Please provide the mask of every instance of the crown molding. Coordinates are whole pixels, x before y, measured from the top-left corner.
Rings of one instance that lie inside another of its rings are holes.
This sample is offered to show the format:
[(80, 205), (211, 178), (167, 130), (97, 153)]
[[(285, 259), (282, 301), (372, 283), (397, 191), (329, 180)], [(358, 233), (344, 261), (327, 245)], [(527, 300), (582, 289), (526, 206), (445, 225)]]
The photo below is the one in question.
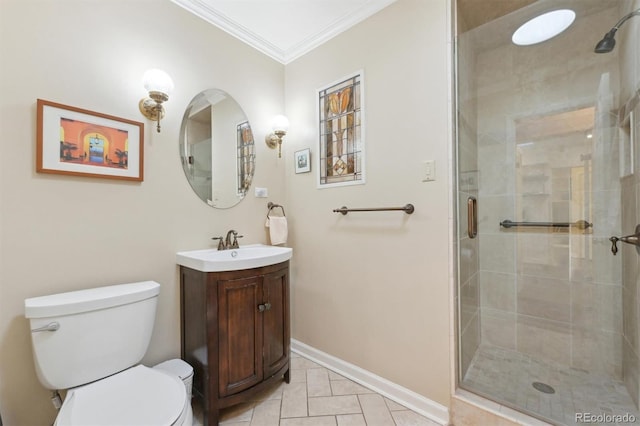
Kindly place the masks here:
[(369, 3), (359, 8), (352, 13), (343, 16), (331, 23), (315, 34), (299, 42), (283, 52), (283, 63), (286, 64), (300, 57), (328, 41), (334, 37), (354, 26), (395, 2), (396, 0), (384, 0), (373, 3)]
[(259, 51), (283, 64), (289, 63), (319, 46), (341, 33), (378, 12), (398, 0), (380, 0), (376, 2), (369, 2), (352, 13), (343, 16), (330, 23), (315, 34), (302, 40), (285, 50), (272, 43), (268, 40), (216, 10), (201, 0), (170, 0), (174, 3), (244, 42)]
[(285, 52), (267, 40), (259, 36), (247, 28), (243, 26), (199, 0), (170, 0), (174, 3), (219, 28), (279, 62), (284, 63), (285, 57)]

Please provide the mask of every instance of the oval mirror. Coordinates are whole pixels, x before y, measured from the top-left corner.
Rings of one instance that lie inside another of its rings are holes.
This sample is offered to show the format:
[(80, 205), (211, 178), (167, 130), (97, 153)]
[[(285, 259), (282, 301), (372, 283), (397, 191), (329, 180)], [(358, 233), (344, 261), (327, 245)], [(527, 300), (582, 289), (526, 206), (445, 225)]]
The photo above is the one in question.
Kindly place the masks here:
[(254, 142), (250, 124), (240, 105), (227, 93), (218, 89), (208, 89), (196, 95), (186, 109), (181, 126), (180, 145), (181, 160), (186, 177), (195, 193), (206, 203), (217, 208), (227, 208), (235, 206), (243, 199), (251, 186), (255, 165), (255, 155)]

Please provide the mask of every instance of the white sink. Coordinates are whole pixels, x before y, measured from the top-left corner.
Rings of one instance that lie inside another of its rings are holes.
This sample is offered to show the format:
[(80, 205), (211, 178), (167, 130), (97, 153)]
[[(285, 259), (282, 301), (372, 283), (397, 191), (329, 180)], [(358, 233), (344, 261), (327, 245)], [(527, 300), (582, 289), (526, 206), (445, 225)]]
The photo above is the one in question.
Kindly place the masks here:
[(224, 250), (210, 249), (178, 252), (176, 256), (178, 264), (193, 269), (204, 272), (216, 272), (248, 269), (276, 264), (289, 260), (292, 256), (292, 249), (290, 248), (257, 244), (241, 246), (240, 248)]

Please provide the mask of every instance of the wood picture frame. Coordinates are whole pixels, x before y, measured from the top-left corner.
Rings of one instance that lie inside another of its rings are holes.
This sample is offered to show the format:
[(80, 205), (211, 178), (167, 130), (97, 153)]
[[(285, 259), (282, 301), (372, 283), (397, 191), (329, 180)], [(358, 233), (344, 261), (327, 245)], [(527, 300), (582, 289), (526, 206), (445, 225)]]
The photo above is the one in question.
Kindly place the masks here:
[(37, 99), (37, 133), (36, 172), (136, 181), (143, 181), (144, 135), (144, 123), (44, 100)]

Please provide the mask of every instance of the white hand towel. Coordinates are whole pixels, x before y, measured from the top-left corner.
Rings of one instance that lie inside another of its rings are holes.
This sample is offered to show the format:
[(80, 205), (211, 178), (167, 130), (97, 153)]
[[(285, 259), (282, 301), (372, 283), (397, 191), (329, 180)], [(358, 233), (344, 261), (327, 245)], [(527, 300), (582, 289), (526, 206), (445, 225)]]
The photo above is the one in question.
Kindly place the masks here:
[(288, 232), (287, 217), (271, 217), (266, 220), (265, 226), (269, 228), (270, 234), (271, 244), (274, 245), (285, 244), (288, 236)]

